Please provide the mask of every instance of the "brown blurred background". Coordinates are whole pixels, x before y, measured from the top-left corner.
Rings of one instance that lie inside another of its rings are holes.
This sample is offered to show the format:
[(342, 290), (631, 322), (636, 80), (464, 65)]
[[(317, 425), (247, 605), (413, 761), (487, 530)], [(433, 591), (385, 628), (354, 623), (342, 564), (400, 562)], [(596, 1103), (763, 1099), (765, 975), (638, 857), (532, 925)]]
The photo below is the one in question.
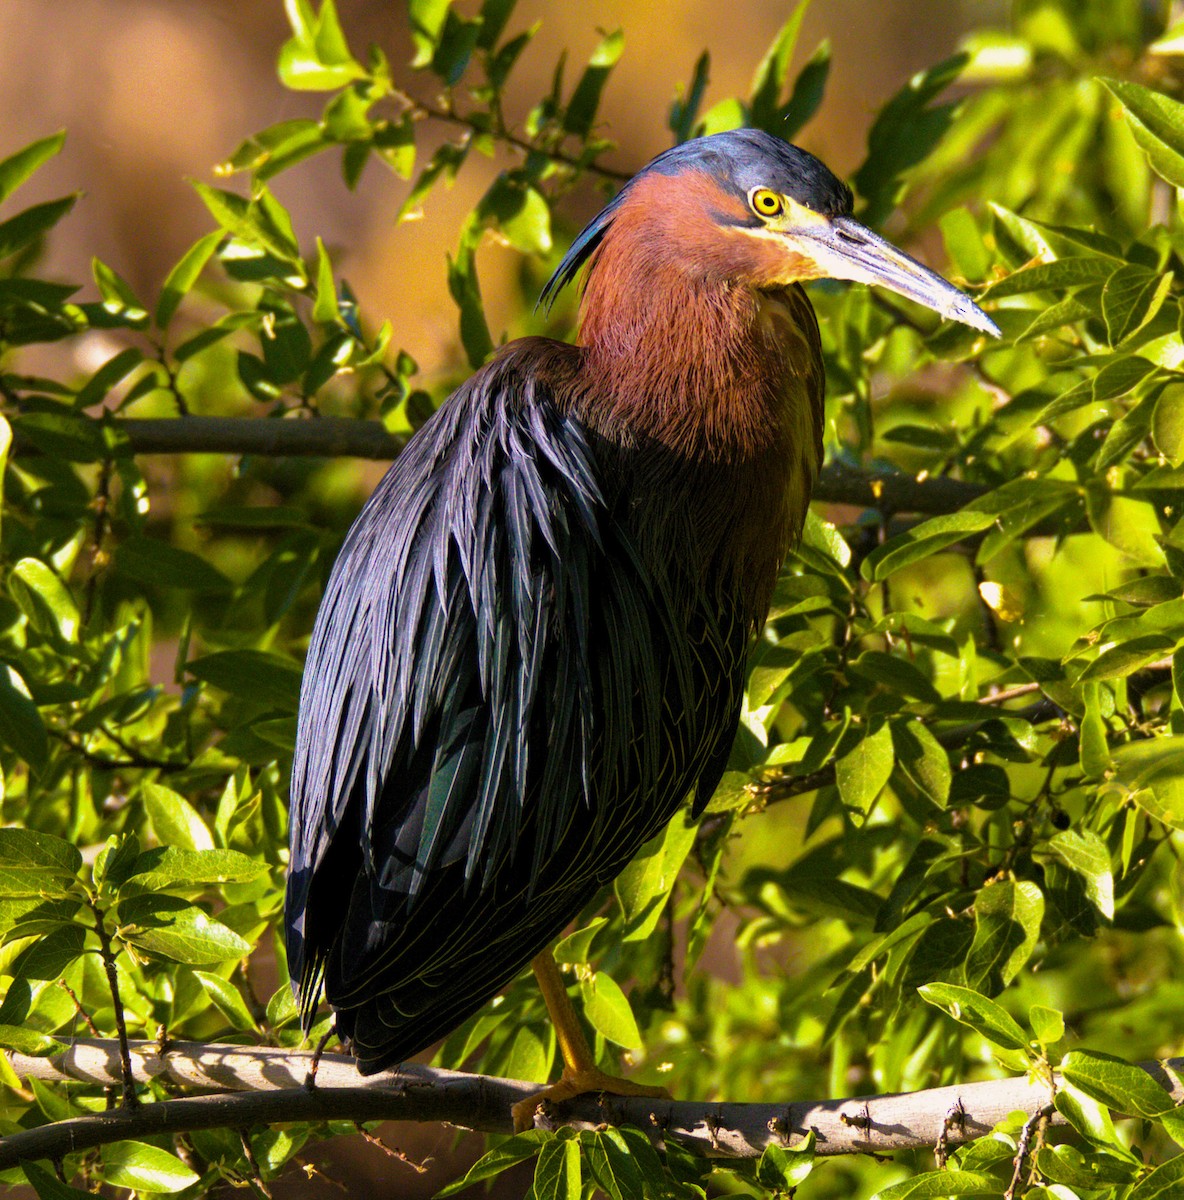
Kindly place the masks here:
[[(61, 127), (70, 131), (65, 150), (20, 195), (25, 202), (81, 188), (86, 195), (53, 238), (49, 269), (76, 283), (89, 280), (89, 258), (96, 253), (151, 299), (175, 258), (212, 223), (185, 179), (204, 179), (249, 134), (280, 119), (319, 115), (323, 96), (284, 90), (275, 76), (275, 56), (288, 31), (281, 0), (1, 0), (0, 5), (0, 155)], [(522, 57), (508, 113), (519, 120), (546, 90), (558, 52), (570, 49), (569, 82), (599, 40), (598, 29), (626, 28), (626, 51), (608, 86), (600, 118), (619, 147), (610, 161), (625, 171), (639, 166), (670, 143), (665, 118), (676, 88), (687, 82), (699, 51), (709, 46), (713, 60), (707, 103), (747, 91), (754, 67), (791, 10), (792, 0), (754, 0), (724, 5), (715, 0), (595, 0), (566, 4), (522, 0), (508, 29), (512, 34), (540, 20), (543, 28)], [(318, 234), (338, 249), (340, 266), (371, 317), (390, 316), (401, 344), (430, 372), (456, 358), (456, 320), (445, 286), (444, 255), (455, 243), (458, 224), (500, 165), (473, 155), (454, 190), (431, 195), (424, 220), (396, 225), (393, 218), (407, 185), (372, 160), (355, 195), (344, 189), (333, 152), (300, 165), (275, 182), (305, 246)], [(832, 42), (833, 62), (825, 103), (798, 139), (842, 175), (860, 164), (867, 128), (878, 106), (914, 72), (950, 54), (966, 29), (1006, 20), (1007, 0), (815, 0), (805, 18), (797, 54), (802, 63), (824, 37)], [(409, 57), (406, 8), (399, 0), (337, 0), (343, 24), (357, 54), (376, 41), (397, 65)], [(513, 253), (492, 244), (482, 251), (481, 276), (495, 338), (504, 326)], [(591, 215), (598, 200), (590, 190), (568, 205), (573, 221)], [(428, 79), (406, 72), (396, 77), (427, 99)], [(451, 132), (426, 130), (426, 139)]]
[[(67, 148), (20, 193), (24, 204), (81, 188), (84, 198), (53, 236), (45, 273), (74, 282), (89, 282), (92, 254), (111, 265), (151, 302), (171, 264), (212, 222), (185, 180), (213, 180), (212, 170), (250, 133), (282, 119), (319, 115), (323, 96), (285, 91), (274, 73), (275, 56), (288, 31), (281, 0), (0, 0), (0, 157), (61, 127), (68, 130)], [(587, 0), (579, 4), (522, 0), (508, 29), (511, 35), (540, 20), (543, 27), (521, 60), (506, 114), (518, 121), (545, 91), (559, 50), (569, 48), (571, 81), (599, 39), (598, 29), (626, 28), (626, 51), (609, 84), (600, 116), (606, 133), (619, 145), (609, 161), (627, 172), (670, 144), (665, 122), (670, 102), (705, 46), (712, 51), (711, 81), (705, 106), (748, 89), (754, 67), (793, 8), (792, 0), (675, 0)], [(454, 245), (459, 223), (500, 165), (474, 155), (453, 191), (432, 193), (424, 220), (396, 225), (393, 219), (407, 186), (373, 161), (353, 194), (342, 185), (335, 153), (301, 164), (276, 180), (276, 191), (291, 210), (303, 246), (323, 236), (370, 318), (391, 317), (401, 344), (429, 375), (459, 362), (455, 310), (447, 294), (443, 258)], [(824, 37), (832, 43), (833, 63), (824, 106), (797, 139), (842, 175), (861, 162), (867, 129), (877, 109), (912, 73), (949, 55), (967, 30), (1006, 22), (1007, 0), (813, 0), (797, 46), (801, 63)], [(481, 1141), (441, 1129), (391, 1126), (382, 1135), (416, 1160), (436, 1159), (424, 1175), (356, 1139), (341, 1140), (311, 1156), (332, 1181), (292, 1171), (272, 1189), (276, 1196), (430, 1196), (481, 1150)], [(409, 56), (406, 8), (399, 0), (337, 0), (342, 22), (356, 54), (376, 41), (396, 66), (396, 78), (414, 94), (430, 100), (429, 81), (398, 68)], [(495, 339), (509, 316), (514, 254), (492, 244), (481, 251), (481, 280)], [(572, 222), (590, 216), (598, 200), (590, 189), (567, 202)], [(529, 1179), (506, 1176), (494, 1194), (521, 1195)], [(79, 366), (93, 370), (84, 339), (78, 343)]]

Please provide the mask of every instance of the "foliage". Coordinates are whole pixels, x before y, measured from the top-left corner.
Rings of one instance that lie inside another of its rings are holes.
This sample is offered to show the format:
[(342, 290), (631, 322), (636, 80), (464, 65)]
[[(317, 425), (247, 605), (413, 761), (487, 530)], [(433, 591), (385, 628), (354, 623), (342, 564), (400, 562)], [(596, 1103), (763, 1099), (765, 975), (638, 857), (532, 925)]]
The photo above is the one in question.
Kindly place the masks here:
[[(985, 303), (1005, 334), (997, 345), (882, 293), (816, 285), (828, 377), (828, 456), (847, 465), (959, 478), (981, 489), (965, 509), (924, 519), (851, 505), (816, 515), (782, 575), (770, 623), (753, 654), (747, 705), (729, 771), (698, 830), (677, 819), (558, 947), (603, 1061), (690, 1095), (752, 1100), (910, 1090), (1007, 1072), (1064, 1073), (1053, 1100), (1070, 1131), (1006, 1124), (934, 1169), (930, 1156), (815, 1163), (809, 1145), (713, 1173), (711, 1187), (830, 1196), (1003, 1195), (1014, 1175), (1033, 1198), (1178, 1195), (1181, 1112), (1133, 1061), (1180, 1052), (1184, 1029), (1184, 518), (1184, 230), (1177, 188), (1184, 184), (1184, 27), (1166, 30), (1136, 0), (1017, 0), (1009, 29), (977, 33), (959, 56), (913, 79), (877, 116), (855, 181), (864, 217), (901, 237), (938, 222), (952, 275)], [(321, 459), (135, 456), (128, 420), (163, 416), (372, 417), (405, 436), (439, 403), (387, 324), (372, 331), (314, 231), (297, 231), (269, 184), (297, 161), (332, 150), (351, 189), (373, 158), (407, 181), (406, 216), (481, 153), (517, 154), (464, 222), (448, 275), (470, 364), (493, 349), (475, 267), (490, 229), (526, 256), (534, 290), (569, 231), (557, 203), (587, 176), (613, 182), (596, 108), (625, 42), (609, 33), (573, 82), (559, 61), (550, 91), (516, 124), (502, 107), (532, 29), (514, 33), (512, 0), (488, 0), (470, 17), (437, 0), (409, 0), (415, 58), (397, 71), (378, 48), (356, 55), (331, 1), (287, 0), (292, 35), (278, 58), (288, 88), (330, 93), (322, 115), (265, 128), (230, 156), (244, 190), (197, 185), (214, 223), (148, 301), (96, 258), (93, 300), (35, 273), (39, 249), (75, 196), (14, 210), (10, 197), (63, 143), (55, 134), (0, 161), (0, 335), (4, 486), (0, 551), (0, 932), (0, 1045), (45, 1054), (79, 1031), (300, 1044), (276, 933), (285, 858), (285, 788), (303, 650), (327, 568), (360, 498), (344, 466)], [(660, 1156), (636, 1130), (534, 1132), (498, 1143), (452, 1191), (533, 1157), (537, 1197), (704, 1195), (711, 1166), (673, 1148)], [(66, 1158), (65, 1179), (199, 1195), (222, 1179), (277, 1178), (323, 1126), (252, 1131), (253, 1163), (230, 1130), (123, 1143)], [(756, 70), (751, 94), (704, 106), (710, 65), (704, 54), (669, 115), (676, 139), (748, 122), (792, 134), (819, 106), (830, 58), (824, 44), (794, 73), (799, 8)], [(555, 1041), (533, 987), (524, 979), (445, 1042), (438, 1063), (540, 1081), (555, 1067)], [(98, 1090), (23, 1087), (4, 1063), (3, 1132), (105, 1107)], [(3, 1176), (55, 1197), (68, 1189), (36, 1165)], [(85, 339), (108, 350), (101, 367), (80, 375), (72, 349)], [(425, 122), (455, 134), (421, 161)], [(34, 348), (55, 374), (27, 374)]]

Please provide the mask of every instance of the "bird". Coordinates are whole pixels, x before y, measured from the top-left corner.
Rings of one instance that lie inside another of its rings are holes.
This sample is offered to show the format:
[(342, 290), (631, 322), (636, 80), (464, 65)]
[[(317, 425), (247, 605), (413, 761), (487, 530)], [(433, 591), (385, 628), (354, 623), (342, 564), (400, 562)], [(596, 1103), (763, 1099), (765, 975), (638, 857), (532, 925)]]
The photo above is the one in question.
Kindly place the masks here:
[(366, 1075), (400, 1063), (446, 1036), (532, 963), (558, 1032), (564, 1073), (544, 1097), (633, 1088), (598, 1071), (547, 946), (683, 807), (699, 817), (726, 769), (741, 711), (746, 658), (764, 623), (783, 558), (799, 538), (823, 455), (824, 369), (818, 322), (802, 283), (826, 277), (882, 286), (989, 335), (1000, 331), (965, 294), (852, 218), (853, 193), (815, 156), (765, 131), (744, 129), (698, 137), (664, 151), (632, 178), (574, 240), (540, 296), (546, 306), (584, 271), (578, 342), (531, 336), (508, 343), (451, 395), (406, 444), (352, 525), (332, 569), (307, 650), (290, 787), (290, 845), (285, 917), (287, 962), (306, 1032), (323, 996), (333, 1010), (336, 1032)]

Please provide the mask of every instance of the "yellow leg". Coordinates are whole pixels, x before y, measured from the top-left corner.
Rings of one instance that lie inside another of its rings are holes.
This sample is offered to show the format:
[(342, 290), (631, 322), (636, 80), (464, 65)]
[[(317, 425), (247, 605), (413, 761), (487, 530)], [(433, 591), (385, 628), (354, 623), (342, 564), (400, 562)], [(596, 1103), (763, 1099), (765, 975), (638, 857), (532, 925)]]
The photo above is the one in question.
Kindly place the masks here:
[(604, 1093), (670, 1099), (666, 1089), (647, 1086), (600, 1071), (595, 1065), (593, 1055), (570, 1000), (563, 979), (550, 950), (545, 950), (532, 961), (532, 966), (556, 1033), (564, 1064), (560, 1081), (514, 1105), (512, 1110), (515, 1130), (521, 1132), (533, 1126), (535, 1112), (543, 1101), (556, 1103), (589, 1093)]

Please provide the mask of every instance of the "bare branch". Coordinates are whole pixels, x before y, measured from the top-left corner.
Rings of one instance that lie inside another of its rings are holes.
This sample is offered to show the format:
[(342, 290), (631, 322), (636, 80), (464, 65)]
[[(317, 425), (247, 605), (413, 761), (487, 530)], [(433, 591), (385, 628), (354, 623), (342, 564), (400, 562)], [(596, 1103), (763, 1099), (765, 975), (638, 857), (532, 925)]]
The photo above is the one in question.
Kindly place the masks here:
[[(124, 1139), (216, 1127), (240, 1128), (268, 1122), (395, 1119), (446, 1123), (484, 1132), (511, 1133), (511, 1105), (537, 1092), (538, 1084), (433, 1069), (415, 1064), (375, 1076), (361, 1077), (347, 1055), (324, 1055), (313, 1090), (303, 1086), (312, 1054), (260, 1047), (175, 1042), (162, 1052), (153, 1042), (134, 1042), (130, 1050), (137, 1080), (155, 1077), (210, 1094), (182, 1097), (63, 1121), (0, 1138), (0, 1170), (26, 1160), (62, 1158), (65, 1154)], [(784, 1143), (815, 1131), (818, 1154), (883, 1153), (909, 1148), (955, 1145), (982, 1135), (1013, 1111), (1037, 1114), (1048, 1104), (1048, 1085), (1015, 1078), (932, 1089), (917, 1093), (775, 1105), (614, 1097), (585, 1097), (536, 1115), (536, 1125), (590, 1128), (605, 1123), (635, 1125), (709, 1158), (755, 1158), (771, 1142)], [(77, 1081), (107, 1088), (121, 1081), (119, 1043), (109, 1039), (77, 1039), (65, 1053), (50, 1058), (10, 1054), (17, 1075), (53, 1082)], [(1142, 1065), (1177, 1103), (1184, 1098), (1184, 1087), (1176, 1073), (1184, 1070), (1184, 1058)]]

